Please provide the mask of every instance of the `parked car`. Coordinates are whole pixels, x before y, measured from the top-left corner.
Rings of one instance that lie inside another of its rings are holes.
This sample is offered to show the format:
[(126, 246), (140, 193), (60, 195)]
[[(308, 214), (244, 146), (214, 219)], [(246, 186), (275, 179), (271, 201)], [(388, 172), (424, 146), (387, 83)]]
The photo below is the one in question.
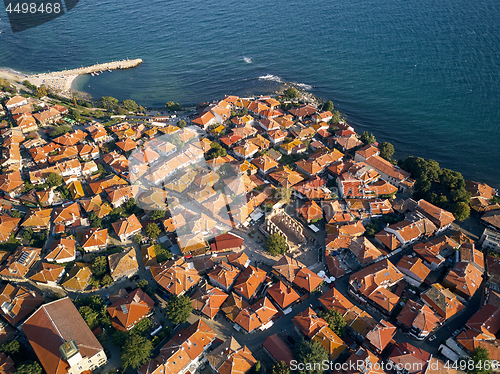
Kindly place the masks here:
[(436, 339), (436, 335), (433, 335), (429, 337), (428, 341), (431, 342), (435, 340)]
[(288, 335), (286, 338), (288, 341), (292, 346), (292, 348), (295, 344), (295, 340), (292, 336)]

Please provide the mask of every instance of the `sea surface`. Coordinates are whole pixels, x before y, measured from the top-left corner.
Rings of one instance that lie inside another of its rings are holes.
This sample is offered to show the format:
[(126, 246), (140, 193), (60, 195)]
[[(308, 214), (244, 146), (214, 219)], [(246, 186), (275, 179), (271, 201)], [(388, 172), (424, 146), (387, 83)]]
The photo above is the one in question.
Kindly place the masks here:
[(49, 23), (15, 34), (10, 31), (5, 12), (0, 11), (0, 66), (31, 73), (72, 68), (127, 58), (142, 58), (145, 62), (135, 69), (79, 78), (77, 86), (94, 97), (108, 95), (123, 99), (130, 98), (145, 106), (161, 106), (168, 101), (190, 104), (222, 98), (226, 94), (248, 95), (273, 92), (279, 80), (298, 83), (317, 96), (331, 100), (358, 132), (371, 131), (380, 140), (394, 143), (397, 158), (413, 155), (436, 159), (442, 166), (462, 172), (465, 177), (500, 187), (500, 4), (497, 0), (437, 0), (424, 3), (416, 0), (354, 0), (332, 1), (264, 0), (242, 1), (186, 0), (114, 1), (80, 0), (79, 4), (67, 14)]

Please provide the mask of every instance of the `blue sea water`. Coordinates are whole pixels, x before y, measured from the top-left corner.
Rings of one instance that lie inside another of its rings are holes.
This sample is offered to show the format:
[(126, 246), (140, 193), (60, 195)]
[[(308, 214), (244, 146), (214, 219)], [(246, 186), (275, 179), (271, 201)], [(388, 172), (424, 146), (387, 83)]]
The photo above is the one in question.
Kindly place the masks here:
[(131, 98), (143, 105), (159, 106), (169, 100), (188, 104), (220, 98), (229, 93), (243, 95), (271, 92), (275, 87), (274, 82), (258, 78), (268, 75), (307, 85), (313, 94), (333, 101), (335, 105), (360, 132), (365, 130), (373, 132), (379, 141), (390, 141), (395, 145), (397, 158), (412, 155), (436, 159), (443, 166), (462, 172), (465, 177), (500, 187), (500, 78), (500, 3), (496, 0), (438, 0), (426, 3), (415, 0), (347, 0), (341, 1), (255, 0), (251, 2), (200, 0), (103, 1), (81, 0), (79, 4), (67, 14), (47, 24), (16, 34), (10, 33), (5, 14), (0, 13), (0, 66), (26, 72), (43, 72), (127, 58), (141, 58), (145, 61), (138, 68), (79, 79), (80, 88), (95, 97), (110, 95), (120, 99)]

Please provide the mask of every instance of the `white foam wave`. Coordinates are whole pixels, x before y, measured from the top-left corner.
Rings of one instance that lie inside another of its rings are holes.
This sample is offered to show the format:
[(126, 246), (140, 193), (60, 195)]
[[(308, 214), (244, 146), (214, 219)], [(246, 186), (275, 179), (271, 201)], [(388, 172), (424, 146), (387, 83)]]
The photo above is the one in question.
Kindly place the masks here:
[(312, 88), (312, 86), (304, 83), (295, 83), (295, 85), (306, 90), (311, 90)]
[(247, 64), (251, 64), (252, 63), (252, 59), (248, 57), (243, 57), (244, 62), (249, 63)]
[(263, 80), (274, 81), (280, 83), (282, 82), (282, 79), (280, 77), (272, 75), (273, 74), (266, 74), (268, 75), (258, 77), (258, 79)]

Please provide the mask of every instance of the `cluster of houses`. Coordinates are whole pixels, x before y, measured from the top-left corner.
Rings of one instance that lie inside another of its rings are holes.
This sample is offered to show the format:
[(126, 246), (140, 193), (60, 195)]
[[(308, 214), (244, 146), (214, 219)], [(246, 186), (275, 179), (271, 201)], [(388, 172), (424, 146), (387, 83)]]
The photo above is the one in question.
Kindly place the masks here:
[[(291, 364), (293, 355), (288, 341), (267, 332), (281, 316), (290, 316), (297, 334), (324, 347), (332, 361), (366, 361), (366, 368), (345, 373), (381, 374), (374, 364), (384, 361), (398, 364), (419, 361), (421, 369), (407, 373), (428, 374), (438, 359), (421, 348), (394, 340), (398, 328), (419, 342), (429, 337), (449, 319), (461, 314), (487, 281), (487, 301), (458, 334), (439, 349), (442, 356), (452, 359), (480, 347), (487, 348), (491, 359), (500, 360), (498, 334), (500, 330), (500, 262), (486, 251), (500, 252), (500, 209), (489, 202), (497, 192), (483, 184), (468, 181), (467, 188), (473, 197), (472, 207), (482, 214), (486, 229), (478, 244), (461, 232), (449, 233), (454, 215), (424, 200), (394, 199), (396, 192), (411, 192), (413, 184), (410, 174), (381, 157), (377, 144), (363, 145), (353, 128), (343, 121), (331, 124), (332, 113), (304, 103), (283, 111), (280, 101), (270, 97), (246, 99), (232, 95), (199, 109), (191, 118), (191, 126), (181, 127), (161, 118), (148, 123), (120, 123), (105, 127), (97, 122), (51, 139), (39, 127), (57, 123), (68, 109), (59, 105), (45, 106), (33, 115), (33, 100), (15, 96), (4, 102), (12, 126), (2, 125), (2, 168), (0, 190), (5, 197), (0, 214), (0, 243), (22, 242), (13, 251), (0, 251), (0, 276), (5, 282), (0, 295), (0, 315), (7, 321), (0, 335), (4, 342), (16, 334), (16, 326), (23, 331), (47, 374), (64, 372), (77, 374), (103, 366), (108, 361), (103, 348), (68, 297), (46, 303), (37, 286), (83, 293), (94, 290), (91, 264), (83, 260), (87, 254), (105, 254), (113, 283), (139, 275), (140, 260), (154, 279), (161, 294), (189, 297), (198, 320), (162, 342), (159, 353), (137, 370), (140, 374), (193, 373), (205, 362), (217, 373), (248, 373), (257, 362), (253, 351), (233, 337), (223, 340), (210, 326), (217, 315), (241, 334), (262, 334), (263, 347), (271, 359)], [(308, 298), (323, 293), (325, 277), (321, 277), (288, 253), (264, 266), (253, 263), (244, 251), (244, 240), (234, 229), (244, 230), (271, 210), (260, 229), (266, 235), (278, 232), (290, 242), (305, 242), (322, 224), (326, 233), (324, 259), (331, 278), (349, 277), (346, 295), (333, 286), (319, 297), (321, 311), (339, 311), (346, 323), (346, 335), (338, 336), (317, 310), (308, 307), (297, 314), (293, 309), (308, 303)], [(107, 309), (114, 329), (126, 331), (154, 313), (155, 301), (139, 288), (128, 292), (122, 289), (110, 295)], [(157, 225), (161, 232), (158, 242), (168, 245), (174, 258), (159, 258), (154, 242), (141, 241), (137, 251), (131, 242), (138, 234), (147, 236), (146, 226)], [(390, 218), (396, 221), (370, 236), (365, 232), (372, 219)], [(130, 200), (136, 204), (136, 211), (109, 222), (112, 210), (127, 207)], [(296, 204), (293, 217), (280, 208), (289, 194)], [(150, 219), (154, 210), (165, 210), (165, 218)], [(117, 243), (124, 245), (120, 252), (107, 251)], [(108, 223), (104, 228), (91, 224), (98, 219)], [(25, 233), (38, 238), (38, 245), (26, 239)], [(55, 174), (63, 184), (51, 187)], [(214, 148), (226, 151), (212, 158)], [(403, 252), (403, 256), (394, 264), (391, 259)], [(32, 288), (15, 282), (29, 282)]]

